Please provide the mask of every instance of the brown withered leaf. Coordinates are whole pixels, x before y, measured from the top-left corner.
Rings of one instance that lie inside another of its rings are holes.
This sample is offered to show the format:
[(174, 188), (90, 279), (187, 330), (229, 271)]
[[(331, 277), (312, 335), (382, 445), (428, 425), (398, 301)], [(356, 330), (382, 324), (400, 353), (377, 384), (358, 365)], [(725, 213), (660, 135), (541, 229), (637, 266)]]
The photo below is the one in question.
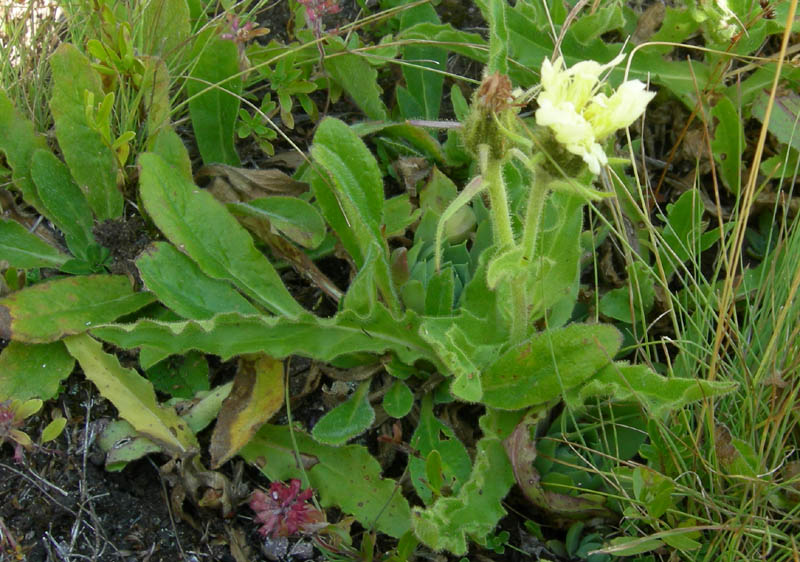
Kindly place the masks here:
[(307, 254), (289, 241), (278, 235), (273, 233), (258, 219), (251, 217), (242, 217), (241, 221), (245, 226), (266, 242), (275, 253), (290, 263), (295, 270), (337, 303), (343, 296), (342, 291), (318, 268)]
[(392, 165), (395, 170), (403, 180), (406, 190), (413, 198), (417, 195), (416, 186), (418, 182), (428, 177), (432, 169), (432, 165), (426, 158), (418, 157), (401, 157)]
[[(241, 168), (220, 164), (203, 166), (197, 173), (195, 179), (205, 178), (222, 179), (229, 185), (230, 190), (223, 190), (226, 197), (222, 198), (212, 191), (217, 198), (224, 202), (233, 202), (238, 201), (245, 202), (258, 198), (273, 195), (291, 195), (296, 196), (303, 193), (309, 189), (309, 185), (303, 182), (296, 181), (282, 171), (275, 169), (251, 169)], [(223, 188), (219, 182), (214, 182), (214, 187), (222, 192)], [(235, 193), (235, 199), (230, 199), (231, 195)]]
[(271, 418), (282, 406), (284, 397), (284, 369), (283, 362), (261, 353), (240, 357), (232, 390), (222, 405), (209, 447), (212, 468), (217, 468), (233, 456), (249, 441), (259, 428)]
[(537, 412), (529, 413), (521, 420), (512, 433), (504, 442), (504, 446), (509, 457), (516, 481), (526, 498), (534, 505), (556, 516), (570, 520), (600, 517), (607, 519), (613, 519), (614, 515), (602, 505), (587, 498), (558, 493), (544, 489), (541, 484), (541, 477), (534, 465), (537, 453), (535, 440), (531, 437), (531, 431), (547, 416), (545, 408)]
[(666, 6), (661, 2), (653, 2), (637, 19), (637, 26), (635, 31), (631, 38), (631, 42), (635, 45), (639, 45), (649, 40), (652, 36), (662, 25), (666, 12)]

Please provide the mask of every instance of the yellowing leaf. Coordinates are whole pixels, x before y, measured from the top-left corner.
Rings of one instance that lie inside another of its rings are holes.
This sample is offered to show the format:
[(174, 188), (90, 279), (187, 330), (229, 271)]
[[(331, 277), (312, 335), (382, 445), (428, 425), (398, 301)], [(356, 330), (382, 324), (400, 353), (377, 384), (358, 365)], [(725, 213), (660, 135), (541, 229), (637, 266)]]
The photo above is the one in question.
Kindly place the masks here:
[(211, 441), (210, 450), (213, 468), (217, 468), (238, 452), (243, 446), (247, 444), (259, 428), (273, 416), (282, 406), (284, 397), (283, 378), (284, 374), (283, 363), (265, 354), (240, 358), (232, 390), (223, 403)]

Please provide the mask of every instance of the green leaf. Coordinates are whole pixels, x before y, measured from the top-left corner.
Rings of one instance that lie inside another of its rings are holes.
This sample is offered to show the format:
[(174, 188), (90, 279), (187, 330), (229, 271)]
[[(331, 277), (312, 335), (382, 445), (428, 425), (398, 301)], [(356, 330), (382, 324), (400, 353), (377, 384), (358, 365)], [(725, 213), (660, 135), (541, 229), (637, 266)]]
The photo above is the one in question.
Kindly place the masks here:
[(387, 239), (404, 235), (407, 228), (420, 219), (421, 210), (413, 208), (408, 192), (385, 200), (384, 213), (385, 236)]
[(507, 513), (500, 504), (514, 482), (512, 470), (501, 441), (494, 438), (482, 438), (477, 444), (474, 466), (470, 478), (461, 488), (457, 496), (440, 498), (430, 507), (425, 509), (415, 508), (412, 513), (412, 523), (415, 534), (425, 544), (436, 551), (445, 550), (457, 555), (464, 555), (467, 551), (467, 538), (472, 537), (481, 540), (496, 528), (498, 521)]
[(446, 158), (441, 145), (436, 138), (424, 128), (406, 123), (378, 122), (361, 122), (350, 125), (351, 130), (361, 137), (381, 133), (382, 136), (386, 136), (404, 141), (438, 163), (445, 164)]
[(506, 4), (505, 0), (476, 0), (476, 3), (481, 10), (486, 20), (489, 24), (491, 40), (490, 42), (489, 61), (487, 65), (487, 74), (492, 74), (498, 72), (501, 74), (508, 74), (508, 61), (507, 63), (509, 40), (509, 32), (506, 22)]
[(90, 62), (73, 44), (62, 43), (50, 58), (53, 81), (53, 95), (50, 105), (55, 123), (56, 135), (61, 151), (73, 177), (85, 194), (91, 208), (99, 220), (117, 218), (122, 214), (124, 201), (121, 193), (117, 187), (118, 164), (114, 152), (104, 141), (100, 133), (87, 123), (84, 95), (86, 91), (94, 95), (94, 100), (102, 100), (105, 96), (99, 74), (93, 69)]
[(604, 548), (598, 552), (609, 554), (616, 556), (630, 556), (652, 551), (662, 547), (664, 543), (660, 540), (647, 537), (618, 537), (611, 540), (611, 546)]
[(225, 360), (237, 355), (262, 351), (276, 358), (284, 358), (293, 353), (323, 361), (331, 361), (340, 356), (358, 353), (382, 354), (392, 350), (404, 364), (411, 364), (420, 359), (437, 362), (428, 346), (416, 333), (419, 319), (410, 311), (400, 320), (394, 319), (384, 307), (378, 305), (368, 318), (344, 311), (329, 319), (318, 318), (306, 312), (295, 319), (263, 316), (244, 316), (235, 313), (221, 314), (207, 321), (190, 321), (171, 323), (152, 320), (140, 320), (134, 324), (103, 326), (91, 332), (99, 337), (126, 349), (143, 346), (149, 349), (152, 362), (193, 349), (221, 356)]
[[(159, 152), (155, 147), (156, 139), (160, 133), (171, 130), (170, 119), (171, 108), (170, 99), (170, 79), (167, 66), (161, 58), (155, 57), (143, 57), (144, 69), (139, 90), (144, 96), (142, 103), (146, 111), (147, 133), (147, 148), (152, 151)], [(185, 0), (165, 0), (169, 2), (181, 2)], [(151, 6), (157, 3), (154, 2), (147, 5)]]
[(384, 396), (382, 403), (383, 408), (388, 415), (397, 419), (402, 418), (408, 414), (413, 406), (414, 400), (414, 396), (412, 392), (403, 381), (397, 380), (392, 385)]
[(177, 57), (188, 39), (191, 29), (189, 8), (186, 0), (151, 0), (144, 5), (141, 21), (139, 27), (143, 34), (142, 49), (143, 53), (159, 56), (168, 61)]
[(0, 262), (5, 261), (11, 267), (22, 269), (29, 269), (43, 267), (49, 267), (58, 268), (68, 261), (71, 257), (62, 253), (34, 234), (30, 233), (25, 227), (13, 220), (0, 218)]
[(711, 112), (715, 119), (716, 125), (714, 132), (714, 137), (711, 142), (711, 150), (718, 165), (725, 184), (733, 194), (738, 194), (741, 186), (740, 172), (742, 163), (742, 154), (746, 146), (743, 125), (743, 118), (737, 111), (736, 107), (729, 97), (724, 96), (718, 99)]
[(151, 384), (134, 370), (121, 367), (116, 357), (103, 351), (101, 343), (84, 334), (68, 337), (64, 341), (70, 354), (78, 360), (86, 377), (92, 381), (103, 396), (114, 404), (122, 418), (129, 422), (139, 432), (174, 454), (184, 454), (199, 447), (196, 439), (184, 420), (179, 417), (172, 408), (160, 406), (157, 402), (155, 393)]
[[(410, 44), (402, 48), (403, 60), (411, 64), (401, 66), (406, 86), (397, 88), (398, 101), (404, 119), (419, 118), (431, 120), (437, 119), (441, 102), (444, 76), (441, 72), (446, 69), (447, 55), (446, 50), (436, 47)], [(439, 24), (440, 22), (435, 10), (429, 3), (404, 10), (401, 16), (401, 29), (406, 29), (416, 24), (424, 22)], [(402, 102), (408, 97), (414, 103)], [(425, 69), (432, 69), (439, 72), (431, 72)]]
[(174, 361), (170, 359), (161, 362), (146, 370), (146, 376), (153, 384), (157, 391), (179, 398), (193, 398), (197, 392), (209, 389), (209, 369), (205, 356), (197, 352), (190, 352), (185, 355), (176, 357)]
[(124, 420), (119, 419), (109, 423), (98, 438), (98, 446), (106, 453), (105, 464), (105, 469), (110, 472), (116, 472), (122, 470), (130, 462), (141, 458), (148, 454), (159, 452), (163, 449), (152, 441), (138, 434), (131, 424)]
[(430, 504), (434, 498), (426, 476), (427, 466), (426, 460), (432, 452), (437, 451), (441, 457), (442, 474), (445, 482), (450, 488), (453, 494), (457, 493), (465, 482), (469, 479), (472, 468), (472, 463), (465, 447), (455, 434), (453, 429), (441, 422), (433, 413), (433, 401), (430, 393), (423, 398), (419, 422), (410, 441), (411, 447), (418, 451), (419, 456), (414, 456), (409, 459), (409, 470), (413, 487), (425, 504)]
[(12, 398), (23, 400), (34, 398), (48, 400), (56, 396), (60, 389), (60, 382), (71, 374), (74, 366), (74, 360), (67, 352), (62, 342), (55, 342), (47, 344), (30, 344), (13, 341), (0, 353), (0, 401)]
[(258, 314), (258, 310), (243, 297), (226, 281), (211, 278), (201, 271), (197, 264), (170, 244), (163, 242), (156, 242), (140, 255), (135, 262), (147, 289), (153, 292), (163, 304), (185, 318), (197, 320), (206, 319), (223, 312), (239, 312), (243, 314)]
[(0, 300), (0, 337), (31, 343), (45, 343), (57, 340), (65, 335), (82, 333), (94, 326), (112, 321), (120, 316), (133, 312), (154, 301), (154, 296), (148, 293), (133, 293), (130, 280), (127, 276), (93, 275), (58, 279), (41, 283), (14, 293)]
[(380, 227), (383, 221), (384, 198), (382, 177), (377, 162), (361, 139), (344, 122), (331, 118), (326, 118), (319, 124), (311, 150), (313, 158), (330, 174), (327, 178), (317, 176), (311, 185), (325, 217), (339, 236), (345, 248), (354, 259), (359, 268), (363, 265), (367, 247), (381, 240)]
[(371, 380), (362, 382), (357, 389), (346, 401), (324, 415), (313, 428), (312, 435), (316, 441), (328, 445), (339, 446), (365, 432), (372, 424), (375, 418), (375, 413), (367, 398)]
[(637, 322), (641, 323), (645, 320), (645, 316), (653, 307), (655, 300), (654, 280), (650, 276), (647, 265), (637, 261), (627, 267), (628, 275), (628, 282), (625, 287), (613, 289), (600, 298), (599, 309), (604, 316), (629, 324)]
[(410, 510), (408, 504), (395, 481), (381, 476), (381, 467), (363, 446), (349, 445), (338, 447), (318, 444), (308, 435), (285, 426), (265, 425), (239, 453), (247, 462), (256, 462), (271, 481), (298, 478), (318, 491), (322, 508), (337, 507), (346, 513), (351, 514), (366, 528), (373, 528), (397, 539), (410, 529)]
[(621, 334), (613, 326), (605, 325), (572, 324), (566, 327), (536, 334), (530, 339), (511, 348), (482, 373), (483, 401), (486, 405), (502, 409), (512, 410), (545, 403), (560, 396), (566, 391), (581, 384), (592, 377), (614, 357), (622, 342)]
[(145, 153), (140, 156), (140, 195), (146, 210), (160, 230), (179, 248), (195, 260), (202, 271), (211, 277), (232, 282), (248, 295), (275, 313), (294, 317), (302, 312), (302, 308), (291, 296), (272, 265), (256, 248), (249, 234), (212, 195), (175, 173), (174, 169), (158, 156), (151, 153)]
[(574, 387), (567, 392), (567, 401), (577, 408), (589, 398), (597, 396), (605, 397), (609, 396), (619, 400), (636, 400), (655, 418), (661, 418), (671, 411), (676, 410), (692, 402), (732, 392), (738, 386), (736, 382), (710, 381), (675, 377), (667, 378), (652, 371), (645, 365), (630, 365), (618, 361), (605, 367), (593, 378), (579, 387)]
[[(25, 201), (41, 212), (43, 208), (34, 183), (30, 175), (30, 169), (32, 154), (38, 149), (47, 149), (47, 143), (45, 137), (35, 133), (33, 122), (22, 117), (15, 109), (11, 101), (4, 90), (0, 89), (0, 151), (5, 152), (6, 161), (13, 171), (12, 178), (15, 186), (22, 194)], [(4, 236), (0, 236), (0, 240), (4, 240)]]
[(315, 207), (303, 200), (295, 197), (285, 196), (273, 196), (261, 198), (252, 199), (244, 203), (232, 203), (227, 206), (235, 214), (267, 219), (273, 227), (289, 239), (305, 248), (312, 249), (317, 248), (324, 239), (326, 232), (326, 226), (324, 220)]
[(94, 221), (91, 210), (84, 194), (73, 180), (67, 167), (48, 150), (36, 150), (32, 156), (31, 174), (38, 190), (39, 196), (46, 210), (46, 215), (64, 234), (67, 245), (75, 257), (87, 260), (89, 247), (96, 244), (92, 231)]
[(348, 94), (367, 117), (374, 120), (385, 121), (389, 117), (385, 106), (382, 102), (377, 70), (373, 68), (365, 58), (359, 55), (347, 53), (344, 43), (339, 39), (334, 37), (328, 44), (328, 56), (325, 57), (324, 64), (326, 70), (332, 79)]
[(61, 434), (67, 422), (66, 417), (59, 416), (54, 419), (43, 429), (41, 437), (41, 442), (46, 443), (55, 439)]
[(243, 82), (239, 72), (239, 59), (237, 45), (232, 41), (219, 38), (212, 38), (207, 41), (198, 41), (202, 48), (187, 83), (187, 92), (189, 96), (189, 110), (198, 148), (205, 164), (220, 163), (240, 167), (240, 161), (234, 145), (234, 130), (239, 108)]

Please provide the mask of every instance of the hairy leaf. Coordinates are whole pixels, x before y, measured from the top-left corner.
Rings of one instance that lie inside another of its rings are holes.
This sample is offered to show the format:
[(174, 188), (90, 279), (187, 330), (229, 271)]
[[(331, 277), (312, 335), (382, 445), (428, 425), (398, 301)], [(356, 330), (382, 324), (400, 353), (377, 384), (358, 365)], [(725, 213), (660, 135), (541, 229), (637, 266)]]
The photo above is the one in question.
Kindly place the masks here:
[(572, 324), (566, 327), (536, 334), (530, 339), (511, 348), (482, 373), (483, 401), (486, 405), (498, 408), (512, 410), (545, 403), (561, 395), (566, 391), (585, 382), (611, 361), (622, 343), (621, 334), (611, 325), (602, 325)]
[(506, 453), (500, 440), (495, 438), (484, 438), (478, 441), (474, 466), (469, 480), (464, 483), (457, 496), (439, 498), (432, 506), (425, 509), (415, 508), (412, 513), (412, 524), (415, 533), (420, 540), (434, 550), (446, 550), (460, 556), (467, 553), (467, 538), (482, 540), (495, 529), (498, 521), (507, 513), (500, 503), (513, 485), (514, 477)]
[(141, 154), (140, 195), (147, 211), (157, 226), (178, 248), (192, 257), (206, 274), (214, 278), (231, 281), (247, 294), (275, 313), (292, 317), (302, 312), (302, 308), (291, 296), (272, 265), (256, 248), (251, 237), (228, 211), (208, 193), (181, 177), (160, 157), (151, 153)]
[(62, 342), (55, 342), (47, 344), (30, 344), (13, 341), (0, 353), (0, 402), (13, 397), (20, 400), (35, 398), (49, 400), (58, 394), (61, 381), (71, 374), (75, 361), (67, 352)]
[(70, 354), (78, 360), (86, 377), (94, 383), (102, 395), (113, 403), (122, 418), (128, 421), (135, 429), (174, 454), (181, 454), (198, 447), (197, 440), (184, 420), (179, 417), (172, 408), (159, 406), (152, 385), (135, 371), (121, 367), (116, 357), (103, 351), (102, 344), (85, 334), (69, 337), (64, 340)]
[(243, 297), (226, 281), (211, 278), (201, 271), (197, 264), (170, 244), (163, 242), (156, 242), (138, 257), (136, 263), (145, 286), (158, 296), (159, 301), (183, 317), (196, 320), (212, 318), (215, 314), (226, 312), (239, 312), (243, 314), (257, 314), (258, 310)]
[(4, 261), (8, 263), (8, 267), (27, 269), (42, 267), (49, 267), (58, 268), (71, 258), (64, 254), (34, 234), (30, 233), (25, 227), (13, 220), (0, 218), (0, 262)]
[(430, 504), (434, 498), (430, 487), (426, 480), (427, 467), (426, 460), (433, 451), (439, 452), (441, 464), (441, 473), (446, 484), (453, 494), (457, 493), (465, 482), (469, 479), (472, 466), (469, 456), (465, 447), (455, 434), (452, 428), (441, 422), (433, 413), (433, 397), (429, 394), (423, 398), (419, 422), (409, 443), (421, 455), (410, 457), (409, 462), (409, 469), (412, 483), (417, 493), (426, 504)]
[(344, 402), (325, 414), (315, 425), (312, 432), (313, 438), (320, 443), (335, 446), (343, 445), (351, 439), (361, 434), (371, 426), (375, 418), (375, 413), (368, 399), (370, 380), (366, 380), (360, 384), (356, 391)]
[(596, 396), (605, 397), (612, 397), (619, 400), (636, 400), (655, 418), (662, 418), (670, 411), (678, 409), (692, 402), (732, 392), (737, 386), (735, 382), (713, 381), (675, 377), (668, 378), (654, 372), (645, 365), (631, 365), (621, 362), (615, 362), (602, 369), (596, 376), (580, 385), (568, 390), (565, 397), (572, 406), (581, 407), (588, 398)]
[(44, 343), (54, 341), (66, 335), (82, 333), (94, 326), (112, 321), (118, 317), (133, 312), (154, 301), (154, 296), (149, 293), (134, 293), (129, 279), (125, 276), (93, 275), (58, 279), (22, 289), (0, 300), (0, 337), (31, 343)]
[(394, 352), (407, 365), (419, 359), (436, 360), (425, 343), (415, 332), (419, 319), (409, 311), (400, 322), (393, 318), (384, 307), (377, 307), (370, 317), (362, 317), (345, 311), (330, 319), (319, 318), (309, 314), (304, 314), (295, 319), (261, 316), (244, 316), (235, 313), (221, 314), (210, 320), (170, 323), (151, 320), (140, 320), (134, 324), (122, 325), (107, 325), (92, 331), (94, 335), (124, 348), (145, 346), (150, 350), (152, 362), (193, 349), (221, 356), (225, 360), (237, 355), (262, 351), (276, 358), (284, 358), (293, 353), (323, 361), (330, 361), (340, 356), (356, 353), (382, 354), (388, 351)]
[(104, 141), (100, 133), (88, 123), (85, 108), (85, 92), (92, 93), (95, 105), (104, 99), (104, 94), (99, 74), (92, 68), (89, 60), (73, 45), (63, 42), (50, 58), (53, 80), (53, 96), (50, 102), (60, 149), (73, 177), (85, 194), (90, 206), (99, 220), (115, 218), (122, 214), (124, 200), (116, 182), (118, 167), (115, 153)]

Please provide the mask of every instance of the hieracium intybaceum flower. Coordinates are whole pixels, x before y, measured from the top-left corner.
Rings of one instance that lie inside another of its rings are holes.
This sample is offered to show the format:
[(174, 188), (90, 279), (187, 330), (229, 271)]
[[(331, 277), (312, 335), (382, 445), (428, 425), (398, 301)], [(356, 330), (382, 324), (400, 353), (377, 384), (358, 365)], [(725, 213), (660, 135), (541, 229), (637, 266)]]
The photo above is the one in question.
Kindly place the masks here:
[(623, 60), (623, 54), (604, 65), (591, 61), (582, 61), (567, 69), (559, 56), (553, 64), (546, 58), (541, 67), (541, 90), (536, 99), (539, 105), (535, 115), (537, 124), (550, 129), (556, 140), (571, 153), (581, 157), (592, 173), (599, 174), (601, 167), (607, 163), (607, 156), (601, 143), (613, 133), (632, 124), (640, 116), (655, 93), (647, 91), (645, 84), (638, 80), (626, 81), (609, 96), (599, 90), (605, 85), (600, 78), (603, 73)]

